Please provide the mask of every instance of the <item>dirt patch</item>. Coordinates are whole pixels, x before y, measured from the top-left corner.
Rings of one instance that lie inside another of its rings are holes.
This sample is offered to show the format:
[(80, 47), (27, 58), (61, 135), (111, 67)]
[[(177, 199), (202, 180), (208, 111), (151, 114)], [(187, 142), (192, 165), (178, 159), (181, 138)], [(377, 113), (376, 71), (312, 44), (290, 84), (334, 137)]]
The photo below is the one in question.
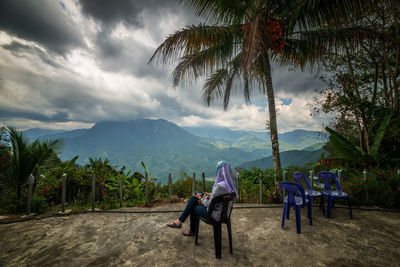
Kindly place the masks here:
[[(91, 213), (54, 217), (4, 225), (0, 225), (0, 266), (158, 266), (293, 266), (303, 264), (314, 266), (400, 266), (400, 254), (397, 247), (400, 242), (400, 213), (361, 211), (354, 210), (354, 219), (350, 220), (346, 209), (335, 208), (332, 219), (328, 220), (318, 208), (313, 209), (313, 227), (308, 224), (306, 208), (302, 212), (302, 234), (296, 234), (295, 218), (293, 212), (284, 229), (280, 228), (282, 208), (243, 208), (251, 205), (235, 205), (232, 216), (233, 255), (230, 255), (226, 228), (222, 231), (222, 260), (215, 259), (212, 227), (203, 223), (200, 224), (199, 245), (194, 245), (194, 238), (182, 236), (179, 230), (169, 228), (165, 225), (178, 217), (185, 204), (181, 203), (174, 205), (162, 205), (149, 208), (124, 208), (119, 211), (147, 211), (155, 213)], [(188, 221), (183, 225), (188, 228)], [(165, 214), (165, 210), (173, 211)]]

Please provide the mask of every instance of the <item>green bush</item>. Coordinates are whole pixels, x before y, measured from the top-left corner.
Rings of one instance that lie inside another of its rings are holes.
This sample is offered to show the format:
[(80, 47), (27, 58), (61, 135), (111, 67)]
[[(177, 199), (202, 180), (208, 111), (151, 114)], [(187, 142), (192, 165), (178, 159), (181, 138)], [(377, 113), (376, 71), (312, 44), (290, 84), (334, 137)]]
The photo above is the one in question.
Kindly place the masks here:
[(48, 208), (47, 199), (41, 196), (33, 196), (31, 202), (31, 212), (35, 213), (40, 214), (44, 213)]

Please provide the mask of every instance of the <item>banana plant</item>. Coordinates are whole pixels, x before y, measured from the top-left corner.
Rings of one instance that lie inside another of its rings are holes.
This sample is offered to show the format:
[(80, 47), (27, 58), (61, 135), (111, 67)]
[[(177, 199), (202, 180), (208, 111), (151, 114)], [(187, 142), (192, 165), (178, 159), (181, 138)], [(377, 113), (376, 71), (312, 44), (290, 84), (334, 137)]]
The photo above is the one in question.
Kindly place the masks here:
[(379, 149), (390, 121), (392, 114), (387, 114), (381, 123), (375, 136), (369, 153), (363, 151), (357, 146), (356, 146), (345, 137), (339, 133), (328, 127), (325, 127), (326, 131), (330, 134), (329, 138), (332, 145), (335, 150), (340, 158), (353, 162), (359, 165), (366, 165), (374, 163), (378, 163), (382, 161), (385, 157), (379, 154)]

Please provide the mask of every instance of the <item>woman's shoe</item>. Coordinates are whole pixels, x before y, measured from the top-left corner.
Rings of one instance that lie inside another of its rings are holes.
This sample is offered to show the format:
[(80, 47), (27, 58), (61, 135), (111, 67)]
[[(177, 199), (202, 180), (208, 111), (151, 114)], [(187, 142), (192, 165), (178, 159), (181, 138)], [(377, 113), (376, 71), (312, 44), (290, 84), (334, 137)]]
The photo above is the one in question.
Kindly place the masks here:
[(195, 234), (190, 232), (190, 230), (188, 234), (187, 230), (184, 231), (182, 231), (182, 234), (186, 236), (194, 236)]
[(166, 225), (169, 227), (174, 228), (181, 228), (182, 226), (182, 224), (178, 224), (174, 222)]

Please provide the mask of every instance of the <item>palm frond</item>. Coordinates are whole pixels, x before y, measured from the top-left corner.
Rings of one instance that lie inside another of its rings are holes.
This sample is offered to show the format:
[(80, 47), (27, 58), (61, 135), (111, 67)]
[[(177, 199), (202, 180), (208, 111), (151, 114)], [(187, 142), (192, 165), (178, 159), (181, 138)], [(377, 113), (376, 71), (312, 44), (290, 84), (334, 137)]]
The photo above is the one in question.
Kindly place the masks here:
[(230, 60), (237, 52), (232, 45), (221, 45), (223, 46), (210, 47), (199, 52), (194, 54), (188, 55), (181, 57), (178, 64), (175, 68), (172, 74), (173, 86), (176, 87), (180, 82), (186, 83), (192, 81), (192, 78), (196, 79), (201, 76), (207, 76), (211, 74), (215, 69), (223, 68), (226, 62)]
[[(237, 0), (180, 0), (188, 7), (192, 9), (195, 13), (197, 15), (204, 18), (209, 22), (224, 23), (230, 24), (241, 23), (245, 15), (245, 12), (248, 8), (251, 3), (247, 1)], [(263, 2), (268, 2), (266, 1), (260, 1)]]
[(229, 103), (229, 99), (233, 84), (233, 81), (238, 78), (240, 73), (240, 69), (241, 65), (239, 64), (241, 59), (241, 55), (240, 53), (229, 62), (225, 68), (217, 69), (207, 78), (205, 83), (203, 87), (203, 98), (205, 102), (208, 106), (212, 103), (214, 99), (217, 99), (223, 96), (224, 102), (224, 109), (226, 110)]
[(210, 26), (201, 24), (199, 25), (194, 25), (188, 26), (181, 30), (176, 31), (176, 32), (168, 37), (156, 50), (150, 59), (148, 63), (149, 64), (154, 61), (161, 60), (164, 65), (182, 56), (186, 55), (195, 54), (205, 48), (215, 46), (220, 46), (235, 43), (238, 38), (241, 38), (241, 31), (239, 25), (222, 26), (212, 25)]
[(339, 1), (323, 0), (301, 0), (297, 1), (297, 7), (293, 10), (287, 9), (289, 19), (289, 27), (291, 30), (295, 28), (303, 30), (320, 25), (335, 25), (338, 21), (347, 22), (363, 17), (381, 2), (380, 0), (343, 0)]

